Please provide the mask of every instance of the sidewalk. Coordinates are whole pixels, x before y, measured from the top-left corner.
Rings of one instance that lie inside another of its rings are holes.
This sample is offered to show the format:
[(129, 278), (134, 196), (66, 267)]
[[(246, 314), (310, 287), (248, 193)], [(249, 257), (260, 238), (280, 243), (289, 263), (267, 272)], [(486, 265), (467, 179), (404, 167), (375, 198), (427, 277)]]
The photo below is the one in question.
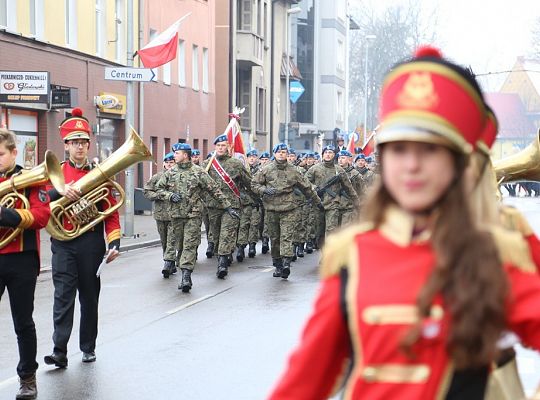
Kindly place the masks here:
[[(145, 247), (156, 246), (160, 244), (159, 237), (157, 230), (155, 221), (151, 215), (134, 215), (134, 237), (122, 237), (120, 251), (123, 252)], [(52, 257), (50, 241), (50, 236), (46, 230), (42, 229), (40, 233), (41, 245), (40, 253), (41, 263), (41, 271), (44, 272), (50, 270)], [(123, 235), (124, 223), (124, 218), (121, 214), (120, 219)]]

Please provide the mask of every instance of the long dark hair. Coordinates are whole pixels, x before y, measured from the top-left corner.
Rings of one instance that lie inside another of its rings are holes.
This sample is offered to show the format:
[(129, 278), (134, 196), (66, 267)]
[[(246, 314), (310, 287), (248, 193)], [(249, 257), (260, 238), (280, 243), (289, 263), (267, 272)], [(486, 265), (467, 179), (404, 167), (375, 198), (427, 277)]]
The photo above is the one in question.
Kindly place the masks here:
[[(508, 283), (492, 236), (487, 232), (479, 230), (475, 225), (466, 194), (463, 176), (467, 163), (466, 156), (455, 153), (455, 181), (436, 205), (438, 217), (434, 227), (431, 241), (436, 257), (436, 265), (417, 297), (417, 304), (421, 319), (429, 316), (434, 297), (438, 294), (442, 294), (446, 309), (450, 314), (450, 329), (446, 345), (448, 353), (457, 368), (482, 367), (493, 361), (497, 354), (496, 343), (506, 326), (505, 306), (508, 290)], [(362, 218), (379, 226), (383, 221), (385, 209), (394, 201), (380, 180), (372, 190), (363, 208)], [(413, 347), (421, 335), (421, 320), (406, 333), (401, 342), (402, 348), (408, 355), (414, 356)], [(383, 149), (380, 148), (381, 172), (383, 167)]]

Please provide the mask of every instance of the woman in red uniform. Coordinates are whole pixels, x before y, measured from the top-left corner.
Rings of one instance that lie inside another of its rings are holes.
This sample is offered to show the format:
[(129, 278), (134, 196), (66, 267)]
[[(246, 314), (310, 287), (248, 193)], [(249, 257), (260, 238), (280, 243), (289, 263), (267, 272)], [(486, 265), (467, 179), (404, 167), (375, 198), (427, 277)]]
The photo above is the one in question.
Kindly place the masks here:
[(486, 112), (481, 91), (470, 72), (442, 58), (437, 50), (423, 47), (412, 60), (396, 65), (385, 79), (382, 90), (380, 113), (381, 127), (377, 137), (379, 147), (381, 180), (375, 187), (363, 210), (363, 223), (329, 238), (324, 250), (321, 268), (323, 279), (314, 310), (304, 330), (300, 345), (290, 358), (288, 367), (271, 395), (270, 399), (326, 399), (342, 387), (345, 399), (385, 400), (390, 399), (410, 400), (427, 399), (466, 400), (483, 398), (491, 365), (497, 356), (497, 341), (504, 330), (513, 330), (527, 346), (540, 349), (540, 283), (521, 236), (478, 228), (471, 213), (463, 176), (471, 151), (486, 123)]

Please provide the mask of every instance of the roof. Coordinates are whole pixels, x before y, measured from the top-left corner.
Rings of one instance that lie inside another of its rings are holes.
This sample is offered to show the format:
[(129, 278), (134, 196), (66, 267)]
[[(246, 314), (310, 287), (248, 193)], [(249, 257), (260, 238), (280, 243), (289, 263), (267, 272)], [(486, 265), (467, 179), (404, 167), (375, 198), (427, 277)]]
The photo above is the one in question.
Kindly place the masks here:
[[(290, 74), (289, 76), (290, 78), (299, 80), (303, 79), (302, 75), (301, 75), (300, 71), (294, 62), (291, 55), (290, 57), (289, 55), (289, 70)], [(287, 72), (287, 55), (283, 53), (281, 67), (280, 71), (281, 77), (286, 78)]]
[(499, 138), (521, 138), (530, 136), (535, 133), (535, 129), (534, 125), (527, 115), (525, 107), (517, 93), (485, 93), (486, 103), (493, 109), (499, 122)]
[(522, 63), (523, 69), (526, 73), (528, 77), (531, 81), (537, 93), (540, 94), (540, 60), (523, 59)]

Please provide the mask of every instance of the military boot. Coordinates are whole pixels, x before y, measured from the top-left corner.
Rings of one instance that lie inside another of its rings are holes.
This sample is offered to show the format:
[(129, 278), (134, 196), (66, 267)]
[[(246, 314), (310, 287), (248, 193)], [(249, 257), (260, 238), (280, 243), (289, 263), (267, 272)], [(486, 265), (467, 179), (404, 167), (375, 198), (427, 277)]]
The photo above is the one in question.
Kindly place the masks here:
[(250, 258), (254, 258), (256, 254), (256, 243), (249, 243), (248, 257)]
[(177, 263), (175, 260), (172, 265), (171, 274), (171, 275), (177, 272), (177, 266), (176, 268)]
[(278, 258), (276, 259), (272, 259), (273, 265), (275, 267), (275, 271), (273, 273), (273, 277), (280, 277), (282, 276), (283, 260), (282, 258)]
[(305, 249), (306, 253), (310, 254), (313, 253), (313, 243), (311, 239), (307, 241)]
[(228, 272), (228, 268), (229, 264), (228, 257), (227, 255), (219, 255), (218, 258), (218, 263), (217, 272), (216, 274), (218, 278), (223, 279), (227, 276)]
[(296, 250), (296, 253), (298, 257), (303, 258), (304, 256), (304, 243), (299, 243)]
[(183, 293), (187, 293), (191, 290), (192, 286), (192, 284), (191, 275), (192, 271), (186, 268), (181, 268), (182, 274), (181, 281), (178, 287), (178, 289), (182, 290)]
[(291, 258), (289, 257), (284, 257), (283, 260), (283, 267), (281, 272), (281, 276), (283, 279), (287, 279), (290, 274), (290, 268)]
[(243, 261), (245, 257), (245, 245), (239, 245), (237, 249), (237, 251), (236, 258), (238, 262), (243, 262)]
[(213, 242), (208, 242), (208, 246), (206, 252), (206, 253), (207, 258), (212, 258), (214, 254), (214, 246), (215, 246)]
[(19, 378), (20, 382), (20, 388), (16, 396), (16, 399), (37, 399), (37, 391), (36, 376), (34, 372), (30, 377), (24, 378)]
[(266, 254), (269, 250), (269, 238), (267, 237), (263, 237), (262, 240), (262, 254)]
[(293, 243), (293, 258), (292, 256), (291, 261), (295, 262), (297, 259), (297, 255), (296, 253), (298, 245), (295, 243)]
[(165, 259), (163, 270), (162, 268), (162, 273), (164, 278), (169, 278), (169, 277), (172, 273), (174, 265), (174, 261), (166, 260)]

